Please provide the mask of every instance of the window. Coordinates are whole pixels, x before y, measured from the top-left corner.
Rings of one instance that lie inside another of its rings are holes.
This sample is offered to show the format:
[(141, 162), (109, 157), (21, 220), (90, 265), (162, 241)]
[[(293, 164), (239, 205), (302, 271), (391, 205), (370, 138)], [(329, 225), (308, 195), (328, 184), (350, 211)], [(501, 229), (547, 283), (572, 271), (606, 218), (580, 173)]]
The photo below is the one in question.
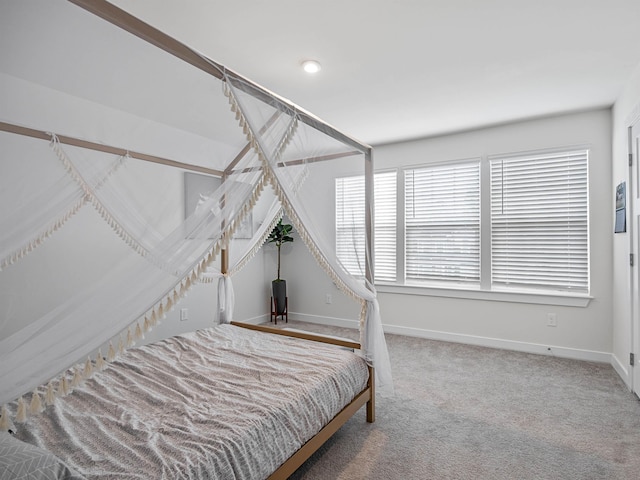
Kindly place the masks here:
[(396, 254), (397, 216), (397, 172), (391, 172), (379, 173), (374, 176), (374, 183), (375, 199), (374, 203), (375, 213), (374, 255), (375, 261), (375, 276), (377, 281), (383, 281), (392, 282), (396, 281), (396, 265), (397, 261)]
[(357, 177), (336, 178), (336, 251), (338, 258), (348, 273), (359, 276), (364, 274), (365, 270), (365, 209), (365, 193), (364, 176)]
[(479, 160), (468, 162), (405, 170), (405, 274), (408, 281), (480, 282), (480, 180)]
[[(347, 271), (354, 275), (364, 275), (365, 269), (364, 259), (365, 253), (365, 193), (364, 176), (336, 178), (336, 250), (339, 259)], [(395, 171), (374, 174), (374, 195), (375, 224), (374, 239), (375, 277), (376, 281), (396, 281), (396, 236), (397, 232), (396, 211), (396, 181), (397, 175)]]
[(491, 279), (493, 285), (552, 289), (585, 293), (589, 291), (588, 258), (588, 212), (587, 169), (588, 151), (577, 151), (490, 159), (491, 183)]
[[(481, 157), (477, 159), (427, 165), (404, 169), (397, 185), (401, 198), (396, 204), (396, 176), (395, 172), (375, 174), (375, 247), (376, 281), (420, 288), (471, 290), (479, 292), (501, 292), (493, 297), (506, 299), (505, 295), (530, 293), (555, 295), (559, 293), (589, 294), (588, 149), (565, 150), (561, 151), (543, 151), (520, 154)], [(364, 239), (364, 177), (336, 179), (337, 237), (339, 258), (354, 272), (363, 272)], [(353, 238), (360, 236), (363, 240), (357, 251), (353, 247)]]

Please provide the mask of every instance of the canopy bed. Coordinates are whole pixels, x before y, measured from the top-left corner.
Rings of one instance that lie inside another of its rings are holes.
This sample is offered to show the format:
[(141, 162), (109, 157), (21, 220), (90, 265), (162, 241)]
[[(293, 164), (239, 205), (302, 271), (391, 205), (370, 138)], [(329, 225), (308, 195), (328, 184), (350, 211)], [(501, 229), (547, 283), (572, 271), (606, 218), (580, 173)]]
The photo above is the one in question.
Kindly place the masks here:
[[(365, 403), (368, 421), (374, 421), (374, 375), (377, 391), (392, 392), (389, 363), (372, 277), (372, 205), (369, 200), (360, 213), (366, 228), (353, 231), (354, 247), (364, 255), (359, 275), (346, 273), (335, 253), (330, 195), (336, 173), (365, 175), (368, 200), (372, 198), (372, 149), (333, 128), (316, 117), (104, 1), (29, 0), (0, 6), (2, 41), (0, 144), (3, 154), (0, 197), (0, 430), (19, 431), (17, 436), (62, 458), (90, 479), (116, 470), (107, 458), (115, 442), (131, 453), (135, 447), (117, 436), (139, 426), (149, 436), (164, 441), (172, 427), (193, 449), (178, 453), (174, 464), (151, 463), (168, 477), (203, 478), (214, 472), (225, 477), (285, 478)], [(360, 304), (360, 342), (327, 341), (333, 346), (309, 347), (315, 336), (292, 332), (255, 332), (267, 328), (233, 322), (235, 302), (232, 277), (251, 261), (283, 213), (290, 220), (305, 246), (339, 289)], [(266, 360), (276, 347), (292, 375), (278, 402), (261, 404), (271, 393), (258, 394), (244, 403), (245, 419), (228, 420), (227, 425), (255, 425), (259, 418), (281, 418), (278, 434), (292, 422), (306, 427), (288, 430), (287, 450), (269, 451), (274, 441), (256, 429), (240, 439), (211, 439), (203, 425), (220, 420), (213, 404), (224, 410), (223, 391), (233, 403), (265, 378), (284, 378), (281, 365)], [(136, 347), (195, 286), (217, 281), (216, 326)], [(215, 460), (202, 442), (184, 437), (175, 418), (152, 424), (174, 406), (179, 415), (198, 420), (195, 436), (205, 435), (218, 451), (240, 445), (249, 456), (233, 451), (223, 460)], [(194, 208), (185, 208), (185, 172), (197, 172), (215, 180), (211, 190), (199, 193)], [(120, 396), (134, 395), (135, 388), (116, 388), (121, 382), (134, 384), (160, 408), (114, 412)], [(74, 458), (78, 446), (55, 437), (57, 431), (78, 442), (99, 417), (115, 429), (99, 426), (98, 444)], [(299, 418), (278, 410), (290, 399), (300, 397)], [(338, 390), (327, 392), (328, 404), (314, 400), (327, 382)], [(316, 373), (304, 368), (308, 364), (328, 363), (326, 374)], [(247, 438), (257, 441), (272, 456), (261, 458)], [(209, 370), (225, 364), (230, 380)], [(118, 479), (134, 474), (124, 461)], [(143, 371), (154, 393), (136, 376)], [(305, 360), (302, 351), (315, 352), (315, 360)], [(310, 401), (321, 414), (308, 415)], [(239, 227), (249, 224), (248, 234), (238, 235)], [(169, 373), (153, 378), (163, 364)], [(355, 370), (353, 381), (342, 380)], [(170, 389), (176, 397), (163, 396)]]

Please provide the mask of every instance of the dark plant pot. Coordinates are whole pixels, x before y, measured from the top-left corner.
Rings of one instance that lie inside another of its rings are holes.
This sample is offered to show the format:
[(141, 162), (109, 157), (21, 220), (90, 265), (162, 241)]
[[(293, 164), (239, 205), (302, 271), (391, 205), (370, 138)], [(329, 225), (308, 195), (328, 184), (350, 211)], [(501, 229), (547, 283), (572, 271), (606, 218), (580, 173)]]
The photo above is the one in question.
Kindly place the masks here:
[(286, 299), (287, 295), (286, 288), (286, 280), (272, 280), (272, 292), (276, 307), (276, 314), (281, 315), (285, 313), (286, 307)]

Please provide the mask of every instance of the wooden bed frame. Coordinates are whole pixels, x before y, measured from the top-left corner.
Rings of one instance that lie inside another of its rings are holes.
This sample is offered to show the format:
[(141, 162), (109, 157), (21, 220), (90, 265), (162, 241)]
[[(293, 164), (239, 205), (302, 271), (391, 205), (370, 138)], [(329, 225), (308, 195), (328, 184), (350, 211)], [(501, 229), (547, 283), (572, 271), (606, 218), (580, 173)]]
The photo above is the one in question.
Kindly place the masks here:
[[(222, 66), (202, 56), (173, 38), (145, 23), (105, 0), (67, 0), (115, 25), (203, 71), (217, 78), (221, 78)], [(371, 423), (375, 421), (375, 398), (374, 369), (370, 365), (368, 385), (324, 427), (271, 475), (269, 480), (286, 479), (292, 474), (366, 403), (366, 420)], [(372, 202), (373, 165), (372, 160), (372, 148), (348, 136), (301, 109), (296, 108), (297, 115), (302, 122), (327, 134), (353, 148), (355, 150), (337, 156), (349, 156), (359, 152), (365, 156), (365, 193), (369, 203)], [(300, 338), (361, 350), (361, 345), (356, 342), (342, 340), (309, 333), (283, 330), (266, 326), (232, 322), (235, 326), (286, 336)], [(282, 108), (288, 108), (287, 102), (229, 69), (223, 68), (227, 75), (241, 80), (248, 93), (256, 97), (274, 101)], [(202, 171), (202, 169), (184, 163), (136, 153), (136, 158), (153, 162), (178, 166), (187, 170)], [(224, 248), (221, 253), (221, 271), (226, 274), (228, 266), (228, 252)], [(366, 209), (365, 223), (368, 231), (372, 231), (372, 215), (370, 209)], [(83, 142), (81, 146), (102, 150), (108, 148), (115, 153), (116, 149)], [(368, 261), (365, 276), (373, 283), (373, 272)], [(372, 234), (368, 239), (368, 251), (372, 251)], [(42, 132), (26, 132), (31, 136), (42, 136)], [(74, 139), (66, 139), (69, 143), (73, 144)], [(208, 171), (214, 174), (221, 173)]]
[[(375, 372), (373, 367), (369, 365), (369, 380), (366, 388), (361, 392), (312, 438), (274, 472), (267, 479), (272, 480), (285, 480), (291, 475), (366, 403), (366, 421), (372, 424), (375, 420)], [(250, 324), (239, 322), (231, 322), (232, 325), (253, 330), (291, 337), (321, 342), (349, 348), (360, 349), (361, 345), (357, 342), (338, 339), (311, 333), (280, 329), (267, 326)]]

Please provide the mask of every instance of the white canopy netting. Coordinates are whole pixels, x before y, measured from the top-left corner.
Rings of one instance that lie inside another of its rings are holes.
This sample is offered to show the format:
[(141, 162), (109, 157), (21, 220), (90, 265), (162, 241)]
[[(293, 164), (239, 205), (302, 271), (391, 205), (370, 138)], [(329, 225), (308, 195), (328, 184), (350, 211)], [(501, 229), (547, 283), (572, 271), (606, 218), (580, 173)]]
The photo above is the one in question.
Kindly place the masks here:
[[(336, 256), (335, 241), (334, 186), (336, 175), (367, 174), (371, 186), (371, 149), (341, 133), (288, 102), (146, 26), (145, 31), (161, 49), (63, 0), (30, 0), (26, 2), (6, 2), (0, 8), (1, 62), (0, 147), (3, 157), (0, 170), (0, 400), (4, 430), (64, 395), (143, 337), (199, 282), (217, 282), (216, 320), (223, 323), (234, 319), (233, 277), (257, 254), (276, 222), (285, 214), (314, 258), (339, 289), (360, 304), (362, 354), (376, 369), (378, 391), (392, 392), (389, 361), (372, 276), (370, 251), (358, 275), (349, 275)], [(187, 178), (194, 170), (209, 186), (192, 198), (186, 193)], [(371, 228), (353, 231), (354, 248), (370, 247)], [(118, 21), (135, 34), (140, 22), (120, 12)], [(357, 215), (371, 219), (370, 202)], [(173, 55), (164, 50), (163, 42), (171, 42)], [(101, 8), (112, 8), (102, 2), (89, 2)]]

